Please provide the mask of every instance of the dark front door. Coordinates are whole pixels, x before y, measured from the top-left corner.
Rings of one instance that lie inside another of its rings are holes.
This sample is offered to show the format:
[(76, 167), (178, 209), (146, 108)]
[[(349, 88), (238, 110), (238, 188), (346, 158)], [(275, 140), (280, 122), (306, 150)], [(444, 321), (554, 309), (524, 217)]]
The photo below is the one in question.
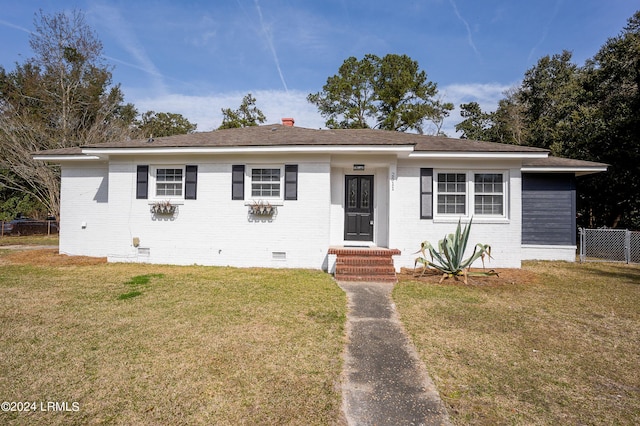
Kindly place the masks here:
[(346, 184), (345, 195), (345, 240), (364, 241), (373, 241), (373, 176), (369, 175), (348, 175), (345, 180)]

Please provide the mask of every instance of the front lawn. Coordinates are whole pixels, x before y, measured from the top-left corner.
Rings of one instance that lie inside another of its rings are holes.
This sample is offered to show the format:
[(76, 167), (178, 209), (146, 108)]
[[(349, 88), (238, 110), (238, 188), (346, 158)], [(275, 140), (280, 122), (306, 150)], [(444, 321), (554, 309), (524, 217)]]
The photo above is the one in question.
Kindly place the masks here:
[[(0, 412), (0, 424), (82, 424), (101, 423), (134, 424), (333, 424), (341, 422), (340, 376), (344, 343), (346, 297), (329, 275), (318, 271), (187, 267), (129, 264), (107, 264), (100, 260), (55, 255), (55, 250), (15, 252), (0, 249), (0, 401), (35, 401), (36, 412)], [(46, 411), (48, 402), (66, 403), (67, 411)]]
[(393, 296), (401, 318), (451, 414), (454, 424), (494, 425), (499, 424), (533, 425), (570, 424), (598, 425), (603, 424), (640, 425), (640, 267), (621, 264), (575, 264), (559, 262), (529, 262), (513, 280), (503, 278), (475, 280), (475, 286), (449, 280), (437, 285), (438, 277), (421, 281), (411, 279), (403, 280), (394, 288)]

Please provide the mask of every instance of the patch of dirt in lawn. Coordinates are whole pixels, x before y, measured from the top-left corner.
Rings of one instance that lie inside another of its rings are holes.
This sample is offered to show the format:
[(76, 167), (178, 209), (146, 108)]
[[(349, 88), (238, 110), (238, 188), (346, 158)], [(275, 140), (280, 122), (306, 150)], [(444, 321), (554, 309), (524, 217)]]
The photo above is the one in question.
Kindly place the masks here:
[(19, 250), (16, 250), (0, 258), (0, 262), (7, 264), (13, 264), (43, 266), (82, 266), (102, 264), (106, 263), (106, 258), (102, 257), (70, 256), (58, 253), (58, 248), (53, 249)]
[[(513, 268), (488, 269), (476, 268), (471, 268), (471, 272), (486, 272), (491, 271), (498, 274), (486, 277), (480, 276), (469, 276), (467, 285), (496, 286), (500, 286), (518, 284), (522, 285), (531, 284), (536, 284), (538, 281), (538, 274), (530, 270)], [(419, 268), (414, 271), (412, 268), (401, 268), (401, 272), (397, 274), (399, 282), (406, 281), (416, 281), (435, 284), (439, 283), (442, 277), (442, 274), (433, 269), (429, 269), (424, 272)], [(446, 278), (439, 284), (446, 285), (465, 285), (462, 277)]]

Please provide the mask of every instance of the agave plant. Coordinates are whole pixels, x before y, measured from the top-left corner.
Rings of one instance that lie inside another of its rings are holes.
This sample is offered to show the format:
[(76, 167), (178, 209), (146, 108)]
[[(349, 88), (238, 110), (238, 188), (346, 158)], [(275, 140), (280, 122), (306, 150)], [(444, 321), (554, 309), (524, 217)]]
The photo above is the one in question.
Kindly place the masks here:
[[(450, 234), (438, 242), (438, 248), (434, 248), (432, 244), (427, 241), (423, 241), (419, 253), (423, 255), (415, 260), (414, 270), (420, 262), (423, 266), (422, 275), (429, 267), (434, 268), (443, 274), (440, 283), (446, 278), (463, 276), (465, 285), (468, 281), (467, 276), (486, 276), (497, 275), (496, 271), (474, 272), (469, 272), (470, 265), (480, 257), (484, 266), (484, 260), (485, 256), (491, 259), (491, 246), (479, 243), (475, 245), (472, 255), (466, 259), (463, 258), (468, 242), (472, 219), (462, 230), (460, 219), (455, 234)], [(430, 260), (426, 258), (428, 251)]]

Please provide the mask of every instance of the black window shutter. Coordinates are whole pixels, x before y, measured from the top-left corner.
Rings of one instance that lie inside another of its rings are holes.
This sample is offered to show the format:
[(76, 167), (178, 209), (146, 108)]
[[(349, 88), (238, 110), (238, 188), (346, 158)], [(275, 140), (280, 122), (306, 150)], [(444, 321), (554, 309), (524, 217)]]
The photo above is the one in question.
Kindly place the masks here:
[(186, 165), (186, 171), (185, 169), (186, 174), (185, 185), (185, 199), (195, 200), (197, 195), (197, 179), (198, 165)]
[(420, 168), (420, 189), (421, 193), (420, 204), (420, 215), (421, 219), (433, 219), (433, 168)]
[(297, 200), (298, 178), (298, 165), (285, 165), (285, 200)]
[(232, 200), (244, 200), (244, 188), (245, 166), (243, 165), (232, 165)]
[(148, 183), (149, 165), (137, 165), (136, 192), (136, 199), (148, 199)]

